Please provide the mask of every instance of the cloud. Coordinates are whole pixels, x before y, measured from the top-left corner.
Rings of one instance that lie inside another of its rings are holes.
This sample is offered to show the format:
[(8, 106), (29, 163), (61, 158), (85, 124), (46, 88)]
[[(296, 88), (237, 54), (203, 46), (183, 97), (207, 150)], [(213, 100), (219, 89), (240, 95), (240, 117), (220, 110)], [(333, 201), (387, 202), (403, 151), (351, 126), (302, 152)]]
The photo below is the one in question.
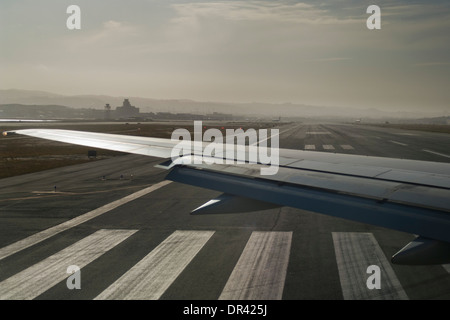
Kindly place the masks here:
[[(289, 101), (303, 103), (377, 105), (381, 102), (392, 105), (404, 105), (444, 101), (448, 106), (449, 92), (448, 67), (450, 63), (450, 5), (449, 1), (397, 0), (380, 0), (374, 3), (356, 0), (287, 0), (271, 1), (259, 0), (133, 1), (110, 0), (106, 6), (102, 1), (79, 0), (82, 11), (82, 30), (68, 31), (65, 25), (65, 5), (44, 0), (47, 5), (14, 1), (11, 10), (0, 1), (1, 26), (6, 28), (0, 36), (4, 49), (0, 51), (0, 65), (5, 85), (35, 85), (44, 90), (52, 88), (81, 93), (92, 90), (112, 94), (132, 92), (136, 95), (229, 101)], [(369, 3), (381, 6), (382, 30), (374, 32), (366, 28), (367, 10)]]
[(426, 62), (422, 63), (417, 63), (413, 66), (420, 67), (432, 67), (439, 66), (437, 67), (444, 66), (450, 66), (450, 62)]
[(317, 62), (329, 62), (346, 61), (351, 60), (351, 58), (341, 57), (329, 57), (331, 58), (328, 58), (314, 59), (310, 61)]
[(50, 71), (51, 71), (51, 67), (47, 66), (49, 65), (44, 64), (40, 63), (42, 64), (38, 64), (34, 66), (33, 65), (33, 69), (38, 72), (46, 73)]
[(284, 23), (307, 24), (332, 24), (353, 23), (357, 20), (352, 18), (339, 19), (327, 10), (322, 9), (315, 5), (304, 3), (295, 3), (284, 1), (271, 2), (265, 1), (226, 1), (221, 2), (185, 3), (172, 5), (178, 16), (171, 21), (175, 23), (194, 26), (203, 19), (221, 19), (233, 21), (258, 21)]
[(131, 37), (132, 38), (136, 37), (139, 33), (137, 27), (123, 22), (112, 20), (110, 20), (103, 23), (101, 28), (94, 31), (85, 35), (80, 36), (81, 43), (87, 44), (91, 44), (106, 43), (113, 44)]

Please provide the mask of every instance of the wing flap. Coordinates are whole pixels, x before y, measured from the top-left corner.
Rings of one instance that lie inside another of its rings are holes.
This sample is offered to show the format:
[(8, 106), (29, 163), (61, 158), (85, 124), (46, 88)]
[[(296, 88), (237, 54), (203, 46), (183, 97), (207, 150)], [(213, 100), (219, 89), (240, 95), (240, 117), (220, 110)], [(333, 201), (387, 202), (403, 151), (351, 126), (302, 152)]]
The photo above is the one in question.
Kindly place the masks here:
[[(449, 213), (450, 215), (450, 189), (444, 188), (440, 186), (430, 186), (402, 181), (394, 181), (376, 178), (343, 174), (342, 173), (318, 171), (285, 167), (280, 167), (275, 175), (260, 176), (260, 168), (264, 165), (256, 164), (235, 165), (215, 164), (203, 164), (188, 164), (187, 167), (248, 178), (270, 181), (279, 184), (287, 184), (307, 188), (326, 191), (330, 193), (334, 193), (345, 194), (351, 196), (372, 199), (379, 202), (389, 202), (403, 204), (412, 207), (421, 207)], [(168, 167), (172, 169), (173, 165)]]
[(280, 183), (276, 181), (265, 179), (258, 179), (236, 175), (232, 175), (220, 172), (194, 168), (186, 166), (175, 166), (169, 173), (166, 178), (170, 180), (223, 192), (229, 194), (253, 199), (259, 201), (272, 203), (283, 206), (288, 206), (351, 220), (424, 236), (433, 239), (450, 242), (450, 213), (436, 209), (387, 201), (381, 201), (377, 199), (338, 192), (333, 192), (324, 188), (314, 188), (287, 183)]

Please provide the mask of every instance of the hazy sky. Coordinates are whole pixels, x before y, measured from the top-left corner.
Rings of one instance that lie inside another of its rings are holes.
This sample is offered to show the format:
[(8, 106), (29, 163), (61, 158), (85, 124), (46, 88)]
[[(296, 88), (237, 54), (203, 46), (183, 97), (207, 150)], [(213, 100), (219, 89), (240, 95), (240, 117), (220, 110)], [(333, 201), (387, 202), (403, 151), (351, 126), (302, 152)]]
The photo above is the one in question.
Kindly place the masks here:
[[(371, 107), (388, 109), (437, 110), (450, 111), (450, 1), (359, 1), (355, 0), (303, 1), (231, 1), (71, 0), (0, 0), (0, 90), (13, 88), (48, 91), (63, 94), (103, 94), (115, 96), (137, 96), (162, 99), (191, 99), (203, 101), (299, 103), (334, 106)], [(70, 30), (66, 27), (67, 7), (76, 3), (81, 9), (81, 30)], [(381, 30), (369, 30), (365, 24), (368, 18), (367, 7), (374, 4), (381, 8)]]

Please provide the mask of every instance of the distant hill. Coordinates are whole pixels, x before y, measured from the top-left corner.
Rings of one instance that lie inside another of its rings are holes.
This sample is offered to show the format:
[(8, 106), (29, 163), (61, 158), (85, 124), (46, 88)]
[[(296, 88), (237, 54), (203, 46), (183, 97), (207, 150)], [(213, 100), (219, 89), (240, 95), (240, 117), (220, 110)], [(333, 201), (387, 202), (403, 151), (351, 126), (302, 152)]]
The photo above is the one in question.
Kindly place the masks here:
[(8, 90), (0, 90), (0, 104), (44, 105), (47, 106), (62, 106), (80, 109), (94, 109), (103, 110), (106, 104), (110, 104), (113, 109), (122, 105), (124, 99), (128, 98), (133, 106), (139, 107), (141, 112), (160, 112), (183, 113), (209, 114), (215, 112), (239, 115), (244, 115), (262, 117), (296, 117), (300, 118), (315, 117), (319, 117), (333, 119), (337, 117), (350, 119), (369, 118), (377, 119), (400, 118), (404, 119), (425, 117), (428, 115), (424, 114), (405, 112), (392, 112), (382, 111), (375, 109), (363, 109), (323, 106), (316, 106), (286, 103), (282, 104), (258, 103), (231, 103), (209, 102), (201, 102), (189, 100), (182, 100), (170, 99), (166, 100), (137, 97), (116, 97), (101, 95), (62, 95), (41, 91), (10, 89)]
[(32, 119), (36, 120), (43, 119), (57, 119), (90, 118), (97, 118), (104, 114), (97, 110), (91, 109), (77, 109), (59, 105), (34, 105), (12, 104), (0, 104), (0, 118), (5, 119)]

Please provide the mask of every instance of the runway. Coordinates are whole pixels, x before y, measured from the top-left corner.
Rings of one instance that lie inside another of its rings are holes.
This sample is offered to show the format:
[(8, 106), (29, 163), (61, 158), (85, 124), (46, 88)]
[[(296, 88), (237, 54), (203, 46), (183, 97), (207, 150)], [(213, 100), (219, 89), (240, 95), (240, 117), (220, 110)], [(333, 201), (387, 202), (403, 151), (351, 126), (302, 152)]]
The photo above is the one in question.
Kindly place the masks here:
[[(0, 180), (0, 299), (75, 299), (234, 300), (280, 300), (329, 299), (343, 300), (376, 299), (450, 299), (450, 267), (445, 265), (425, 266), (399, 266), (390, 264), (390, 257), (413, 239), (413, 235), (287, 207), (249, 213), (190, 216), (189, 212), (216, 196), (217, 192), (163, 180), (167, 172), (155, 167), (162, 159), (133, 155), (126, 155), (104, 160), (8, 178)], [(450, 136), (445, 134), (346, 124), (299, 124), (280, 125), (280, 147), (294, 149), (446, 162), (450, 162)], [(69, 289), (66, 280), (70, 275), (66, 269), (73, 264), (80, 267), (80, 289)], [(368, 280), (371, 275), (369, 266), (381, 267), (380, 289), (368, 289)]]

